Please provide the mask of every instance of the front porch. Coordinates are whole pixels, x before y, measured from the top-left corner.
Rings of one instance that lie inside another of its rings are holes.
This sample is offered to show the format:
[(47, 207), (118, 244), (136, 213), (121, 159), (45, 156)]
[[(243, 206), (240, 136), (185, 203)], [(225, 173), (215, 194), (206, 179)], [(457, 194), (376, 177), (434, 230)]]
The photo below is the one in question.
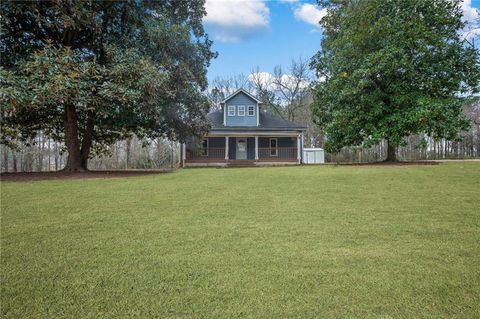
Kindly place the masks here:
[(301, 161), (301, 135), (296, 135), (280, 136), (276, 135), (264, 136), (208, 136), (200, 140), (192, 141), (184, 146), (184, 166), (250, 166), (299, 164)]

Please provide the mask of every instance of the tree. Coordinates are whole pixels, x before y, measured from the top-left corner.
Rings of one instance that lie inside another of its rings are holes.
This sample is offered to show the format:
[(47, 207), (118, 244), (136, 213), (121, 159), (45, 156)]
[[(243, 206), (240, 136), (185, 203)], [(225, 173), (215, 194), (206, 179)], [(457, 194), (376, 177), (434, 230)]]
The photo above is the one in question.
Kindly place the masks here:
[(462, 94), (474, 93), (479, 90), (480, 71), (478, 51), (460, 38), (457, 32), (464, 27), (459, 1), (443, 0), (368, 0), (362, 1), (322, 0), (318, 3), (327, 8), (328, 14), (319, 22), (325, 31), (320, 50), (311, 61), (311, 65), (316, 71), (319, 78), (325, 78), (325, 82), (320, 82), (316, 85), (312, 107), (314, 120), (327, 135), (325, 147), (329, 152), (338, 152), (342, 147), (359, 145), (370, 146), (384, 140), (388, 141), (387, 161), (396, 161), (396, 149), (409, 135), (422, 133), (436, 139), (445, 138), (453, 140), (460, 130), (467, 129), (469, 124), (462, 111)]
[(282, 67), (280, 66), (275, 67), (274, 72), (273, 83), (276, 91), (284, 105), (284, 113), (286, 113), (286, 118), (290, 121), (295, 121), (295, 116), (298, 111), (305, 107), (306, 98), (310, 93), (311, 88), (310, 87), (311, 79), (307, 61), (301, 58), (297, 60), (292, 60), (289, 69), (289, 75), (284, 74)]
[(239, 74), (228, 77), (218, 77), (214, 78), (210, 85), (210, 89), (207, 93), (210, 102), (214, 110), (219, 110), (221, 107), (220, 103), (227, 97), (232, 94), (238, 89), (242, 88), (250, 90), (248, 78), (243, 74)]
[(89, 158), (104, 151), (109, 143), (135, 135), (151, 138), (162, 137), (183, 140), (190, 135), (199, 135), (207, 129), (206, 117), (209, 107), (208, 99), (201, 93), (207, 86), (206, 71), (211, 59), (217, 55), (210, 49), (212, 43), (204, 32), (202, 21), (205, 11), (203, 1), (125, 1), (121, 2), (109, 1), (68, 0), (64, 1), (1, 2), (2, 32), (0, 43), (2, 58), (0, 70), (2, 116), (2, 143), (12, 145), (16, 139), (25, 140), (33, 139), (40, 130), (48, 137), (65, 143), (68, 155), (65, 171), (86, 170)]

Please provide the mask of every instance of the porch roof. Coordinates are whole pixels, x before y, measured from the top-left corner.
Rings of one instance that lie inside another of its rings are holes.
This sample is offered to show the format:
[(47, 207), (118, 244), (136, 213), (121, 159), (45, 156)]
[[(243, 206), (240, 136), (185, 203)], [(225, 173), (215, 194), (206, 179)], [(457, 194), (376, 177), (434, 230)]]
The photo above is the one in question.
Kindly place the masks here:
[(289, 121), (283, 119), (279, 117), (273, 115), (267, 112), (259, 112), (260, 117), (259, 120), (259, 126), (223, 126), (223, 112), (220, 110), (208, 114), (209, 119), (212, 126), (211, 129), (217, 131), (274, 131), (301, 131), (306, 130), (305, 126)]

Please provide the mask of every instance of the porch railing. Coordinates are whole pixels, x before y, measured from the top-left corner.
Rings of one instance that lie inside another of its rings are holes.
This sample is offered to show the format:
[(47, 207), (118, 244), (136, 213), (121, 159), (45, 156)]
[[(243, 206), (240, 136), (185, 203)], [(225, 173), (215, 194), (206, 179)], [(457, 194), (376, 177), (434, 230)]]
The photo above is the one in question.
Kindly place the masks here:
[(285, 161), (293, 161), (297, 160), (297, 148), (295, 147), (279, 147), (277, 148), (258, 148), (258, 150), (259, 160), (278, 161), (278, 160)]
[[(297, 161), (297, 147), (279, 147), (277, 148), (258, 148), (258, 153), (259, 161)], [(197, 161), (214, 161), (225, 160), (225, 148), (209, 148), (208, 151), (200, 149), (191, 150), (187, 150), (186, 155), (186, 160)]]
[(192, 150), (188, 150), (186, 153), (186, 159), (189, 160), (224, 160), (225, 158), (225, 149), (223, 148), (209, 148), (207, 152), (207, 150), (198, 149)]

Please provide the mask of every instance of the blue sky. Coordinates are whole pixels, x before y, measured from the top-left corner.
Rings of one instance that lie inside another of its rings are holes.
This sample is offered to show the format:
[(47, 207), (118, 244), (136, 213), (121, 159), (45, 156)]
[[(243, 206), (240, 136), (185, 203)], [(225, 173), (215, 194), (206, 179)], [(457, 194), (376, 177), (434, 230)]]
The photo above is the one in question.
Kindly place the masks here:
[[(219, 53), (218, 59), (213, 60), (208, 72), (209, 81), (218, 76), (223, 77), (229, 77), (235, 74), (250, 74), (254, 68), (259, 67), (260, 71), (271, 73), (276, 65), (281, 65), (286, 69), (293, 58), (303, 57), (301, 58), (308, 59), (319, 50), (322, 35), (320, 27), (316, 23), (326, 12), (315, 5), (315, 1), (281, 0), (274, 1), (256, 0), (206, 0), (207, 15), (204, 21), (205, 28), (214, 42), (213, 49)], [(462, 4), (465, 20), (473, 21), (479, 16), (476, 8), (480, 8), (480, 0), (464, 0)]]

